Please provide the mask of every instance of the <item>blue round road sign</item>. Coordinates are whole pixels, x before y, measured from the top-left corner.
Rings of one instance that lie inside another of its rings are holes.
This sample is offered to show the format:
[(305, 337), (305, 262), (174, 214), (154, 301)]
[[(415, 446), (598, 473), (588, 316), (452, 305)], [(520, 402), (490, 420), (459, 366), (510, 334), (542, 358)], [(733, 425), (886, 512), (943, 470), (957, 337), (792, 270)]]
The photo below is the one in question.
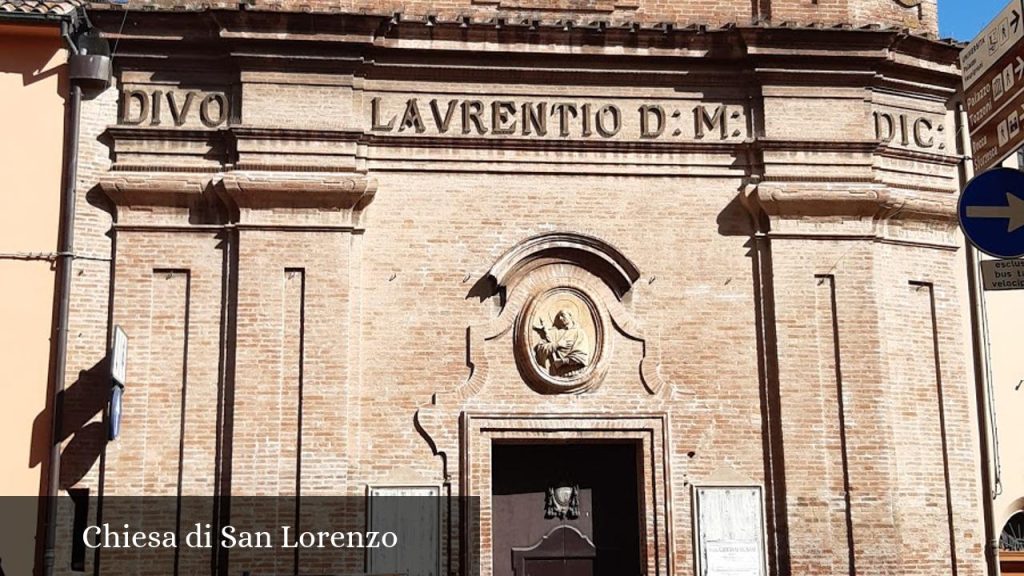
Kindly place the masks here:
[(960, 196), (958, 211), (961, 228), (968, 240), (980, 250), (990, 255), (1001, 258), (1015, 258), (1024, 256), (1024, 172), (1007, 168), (997, 168), (982, 173), (971, 180)]

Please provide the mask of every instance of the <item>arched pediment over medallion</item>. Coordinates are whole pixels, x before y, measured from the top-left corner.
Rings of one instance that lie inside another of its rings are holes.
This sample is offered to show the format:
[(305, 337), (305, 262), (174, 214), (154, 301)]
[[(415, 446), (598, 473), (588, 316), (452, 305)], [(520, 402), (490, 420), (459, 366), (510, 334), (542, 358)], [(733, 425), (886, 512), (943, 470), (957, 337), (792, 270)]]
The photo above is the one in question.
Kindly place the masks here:
[[(536, 410), (556, 411), (567, 405), (542, 401), (541, 397), (566, 396), (580, 399), (572, 404), (574, 411), (586, 410), (592, 401), (594, 412), (606, 409), (608, 397), (589, 399), (605, 384), (611, 367), (616, 367), (616, 402), (626, 393), (632, 406), (640, 404), (659, 410), (670, 389), (659, 373), (660, 353), (658, 342), (650, 340), (630, 310), (631, 290), (640, 277), (640, 269), (622, 252), (600, 238), (571, 232), (552, 232), (525, 238), (507, 250), (493, 263), (486, 277), (492, 290), (485, 298), (498, 298), (497, 316), (466, 328), (468, 377), (462, 382), (441, 387), (415, 417), (418, 429), (436, 454), (446, 454), (458, 449), (458, 421), (463, 411), (491, 405), (484, 398), (506, 386), (524, 387), (515, 405), (502, 405), (505, 411), (530, 412)], [(519, 376), (510, 376), (510, 364)]]
[(505, 290), (516, 285), (533, 271), (547, 264), (560, 262), (572, 264), (587, 270), (604, 281), (620, 299), (626, 295), (641, 275), (636, 265), (612, 245), (596, 237), (576, 233), (552, 232), (527, 238), (503, 254), (487, 273), (496, 283), (498, 287)]

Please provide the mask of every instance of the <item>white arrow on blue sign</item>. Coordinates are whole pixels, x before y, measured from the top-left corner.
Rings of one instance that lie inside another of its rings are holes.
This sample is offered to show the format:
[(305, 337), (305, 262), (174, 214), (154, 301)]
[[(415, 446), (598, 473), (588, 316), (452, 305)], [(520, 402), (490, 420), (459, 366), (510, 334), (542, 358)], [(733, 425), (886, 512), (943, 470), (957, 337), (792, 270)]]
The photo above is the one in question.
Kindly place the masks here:
[(968, 240), (980, 250), (997, 258), (1016, 258), (1024, 256), (1024, 172), (1007, 168), (997, 168), (985, 172), (972, 179), (960, 196), (958, 211), (961, 228)]

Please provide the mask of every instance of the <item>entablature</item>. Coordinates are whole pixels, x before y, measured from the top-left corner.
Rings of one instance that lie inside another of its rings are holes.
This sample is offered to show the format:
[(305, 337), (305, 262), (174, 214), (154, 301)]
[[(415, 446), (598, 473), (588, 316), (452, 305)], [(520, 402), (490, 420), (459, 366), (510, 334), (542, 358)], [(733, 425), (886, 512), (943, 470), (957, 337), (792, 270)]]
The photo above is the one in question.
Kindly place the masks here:
[[(118, 46), (121, 61), (160, 58), (159, 53), (173, 50), (175, 58), (207, 62), (228, 57), (292, 69), (333, 68), (356, 65), (444, 67), (453, 63), (452, 57), (475, 57), (474, 66), (485, 69), (490, 65), (518, 71), (542, 69), (583, 70), (590, 68), (607, 74), (619, 70), (639, 74), (679, 70), (679, 61), (686, 61), (691, 73), (708, 72), (701, 80), (712, 80), (720, 66), (751, 68), (755, 62), (809, 61), (843, 61), (843, 69), (858, 61), (876, 68), (886, 61), (894, 68), (906, 67), (931, 72), (943, 83), (956, 84), (958, 45), (912, 34), (906, 28), (878, 26), (768, 24), (676, 25), (670, 22), (643, 23), (544, 17), (536, 19), (489, 21), (467, 17), (448, 20), (428, 17), (412, 20), (394, 15), (252, 11), (213, 9), (190, 11), (128, 11), (109, 5), (99, 5), (92, 18)], [(822, 70), (827, 67), (802, 65), (797, 68)], [(650, 59), (637, 68), (636, 57)]]

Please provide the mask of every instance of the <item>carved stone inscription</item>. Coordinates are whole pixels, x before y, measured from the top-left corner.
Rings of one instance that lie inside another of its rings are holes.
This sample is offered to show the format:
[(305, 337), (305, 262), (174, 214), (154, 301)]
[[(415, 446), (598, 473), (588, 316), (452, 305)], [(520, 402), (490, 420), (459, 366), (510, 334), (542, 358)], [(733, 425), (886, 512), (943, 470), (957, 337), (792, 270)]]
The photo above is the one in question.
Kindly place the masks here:
[(891, 111), (875, 111), (874, 116), (876, 138), (886, 144), (903, 147), (910, 147), (925, 150), (945, 150), (945, 127), (941, 118), (933, 118), (919, 114)]
[(712, 141), (743, 140), (748, 134), (745, 108), (740, 104), (675, 101), (661, 103), (635, 101), (631, 102), (573, 101), (525, 99), (443, 98), (397, 98), (377, 96), (369, 100), (370, 131), (374, 132), (404, 135), (525, 137), (530, 138), (706, 140)]
[(210, 128), (226, 125), (229, 117), (229, 99), (224, 92), (203, 92), (192, 90), (166, 90), (145, 88), (147, 89), (124, 89), (121, 94), (119, 124), (124, 125), (168, 126), (179, 127), (198, 124)]

